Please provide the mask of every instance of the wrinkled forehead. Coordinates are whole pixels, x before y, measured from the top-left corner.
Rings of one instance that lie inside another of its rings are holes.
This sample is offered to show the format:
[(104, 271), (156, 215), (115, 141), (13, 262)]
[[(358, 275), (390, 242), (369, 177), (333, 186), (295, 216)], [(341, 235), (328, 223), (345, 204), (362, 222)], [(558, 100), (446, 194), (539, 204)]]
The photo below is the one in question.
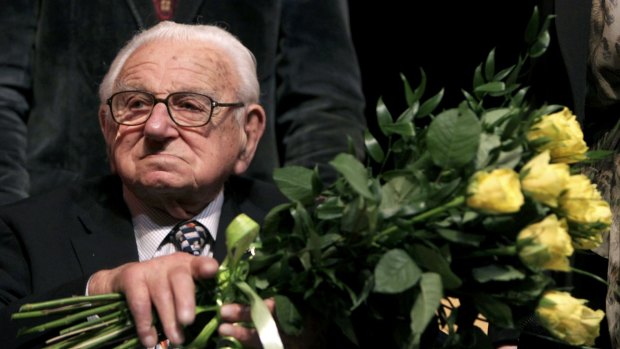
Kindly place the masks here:
[(184, 41), (156, 40), (143, 45), (131, 54), (123, 66), (115, 84), (121, 87), (146, 88), (140, 84), (158, 83), (168, 87), (173, 86), (180, 88), (186, 88), (212, 90), (221, 94), (233, 93), (232, 89), (236, 80), (231, 61), (225, 50), (211, 43), (200, 41)]

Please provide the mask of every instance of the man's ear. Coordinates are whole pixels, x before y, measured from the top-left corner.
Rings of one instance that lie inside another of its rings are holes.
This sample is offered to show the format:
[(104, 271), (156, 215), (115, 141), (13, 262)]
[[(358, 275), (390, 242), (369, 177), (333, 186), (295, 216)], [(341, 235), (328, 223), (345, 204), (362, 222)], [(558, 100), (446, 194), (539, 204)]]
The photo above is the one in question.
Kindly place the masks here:
[(108, 115), (109, 108), (104, 104), (100, 104), (98, 111), (98, 116), (100, 128), (106, 145), (106, 151), (111, 171), (115, 174), (115, 167), (113, 159), (113, 155), (111, 151), (111, 145), (114, 140), (117, 125), (111, 119)]
[(111, 125), (108, 124), (110, 121), (107, 115), (108, 109), (106, 105), (102, 104), (100, 104), (98, 111), (98, 118), (101, 132), (105, 139), (107, 144), (107, 137), (108, 137), (106, 129)]
[(246, 109), (244, 117), (242, 121), (243, 128), (241, 131), (245, 140), (245, 142), (240, 149), (239, 156), (234, 168), (234, 172), (236, 175), (243, 174), (249, 166), (255, 154), (259, 142), (264, 132), (266, 125), (266, 114), (263, 108), (257, 104), (251, 104)]

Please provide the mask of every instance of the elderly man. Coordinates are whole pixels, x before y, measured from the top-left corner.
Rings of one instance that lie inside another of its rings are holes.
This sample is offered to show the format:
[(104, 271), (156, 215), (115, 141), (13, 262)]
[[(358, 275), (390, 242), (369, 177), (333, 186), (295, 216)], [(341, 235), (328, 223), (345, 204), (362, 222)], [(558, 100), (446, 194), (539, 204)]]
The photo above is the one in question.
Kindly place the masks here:
[[(155, 346), (158, 340), (152, 321), (151, 308), (155, 307), (165, 335), (175, 345), (184, 341), (181, 327), (194, 321), (194, 280), (213, 277), (218, 266), (215, 258), (221, 260), (225, 253), (224, 229), (236, 215), (243, 212), (258, 221), (283, 198), (272, 186), (239, 177), (250, 164), (265, 127), (265, 111), (257, 104), (259, 91), (254, 58), (250, 51), (226, 31), (212, 26), (194, 26), (163, 22), (139, 34), (122, 49), (113, 62), (100, 87), (101, 106), (98, 113), (113, 175), (23, 201), (0, 210), (0, 338), (3, 348), (17, 346), (16, 329), (23, 324), (10, 321), (9, 317), (23, 303), (77, 294), (124, 293), (135, 321), (137, 334), (144, 346)], [(198, 227), (204, 247), (192, 248), (192, 243), (177, 242), (178, 227), (191, 220), (189, 227)], [(246, 341), (252, 338), (251, 331), (228, 324), (221, 327), (219, 331)], [(232, 313), (231, 322), (238, 318), (239, 306), (230, 305), (223, 313)], [(177, 249), (192, 253), (174, 253)]]

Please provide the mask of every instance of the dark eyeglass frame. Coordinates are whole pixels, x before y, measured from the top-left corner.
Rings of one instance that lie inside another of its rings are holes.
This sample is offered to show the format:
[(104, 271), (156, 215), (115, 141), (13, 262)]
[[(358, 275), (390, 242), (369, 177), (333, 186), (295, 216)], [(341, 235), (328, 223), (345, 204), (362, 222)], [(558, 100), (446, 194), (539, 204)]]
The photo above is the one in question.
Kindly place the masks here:
[[(163, 99), (157, 97), (151, 93), (139, 90), (127, 90), (125, 91), (120, 91), (115, 93), (106, 101), (110, 111), (113, 120), (118, 124), (128, 126), (135, 126), (145, 124), (151, 116), (155, 106), (159, 103), (163, 103), (166, 107), (169, 116), (176, 125), (183, 127), (199, 127), (207, 125), (210, 121), (213, 115), (214, 109), (218, 107), (242, 107), (246, 104), (242, 102), (225, 103), (216, 101), (210, 96), (198, 93), (180, 91), (171, 93)], [(210, 112), (205, 122), (197, 125), (189, 125), (177, 122), (170, 108), (169, 101), (171, 97), (177, 96), (178, 95), (192, 95), (204, 97), (210, 101)], [(126, 93), (140, 93), (151, 98), (153, 104), (148, 115), (143, 121), (135, 123), (120, 122), (114, 114), (112, 103), (114, 97)]]

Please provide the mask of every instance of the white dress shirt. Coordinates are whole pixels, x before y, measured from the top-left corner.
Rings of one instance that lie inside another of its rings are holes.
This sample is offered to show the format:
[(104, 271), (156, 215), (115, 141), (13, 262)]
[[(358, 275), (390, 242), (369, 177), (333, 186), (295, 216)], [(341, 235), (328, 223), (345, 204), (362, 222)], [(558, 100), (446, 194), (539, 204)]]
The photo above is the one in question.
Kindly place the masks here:
[[(177, 251), (175, 247), (171, 242), (164, 242), (164, 241), (172, 229), (180, 221), (176, 220), (172, 220), (164, 214), (158, 211), (147, 207), (135, 201), (132, 205), (132, 219), (139, 257), (140, 262), (160, 256), (171, 254)], [(223, 202), (223, 192), (220, 192), (212, 202), (193, 218), (198, 221), (206, 227), (211, 235), (214, 242), (217, 238), (217, 233)], [(207, 245), (202, 252), (202, 256), (213, 256), (212, 246)]]

